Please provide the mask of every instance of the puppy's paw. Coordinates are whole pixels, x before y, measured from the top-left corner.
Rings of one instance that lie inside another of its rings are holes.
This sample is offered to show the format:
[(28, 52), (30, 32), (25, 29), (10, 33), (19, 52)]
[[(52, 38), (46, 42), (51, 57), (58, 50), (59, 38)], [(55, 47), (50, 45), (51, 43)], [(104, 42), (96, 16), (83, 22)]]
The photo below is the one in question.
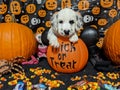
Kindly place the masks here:
[(71, 40), (69, 41), (74, 43), (78, 41), (78, 36), (76, 34), (74, 35), (72, 37), (71, 36), (69, 40)]
[(59, 47), (59, 43), (57, 39), (53, 39), (49, 41), (49, 44), (55, 48), (58, 48)]

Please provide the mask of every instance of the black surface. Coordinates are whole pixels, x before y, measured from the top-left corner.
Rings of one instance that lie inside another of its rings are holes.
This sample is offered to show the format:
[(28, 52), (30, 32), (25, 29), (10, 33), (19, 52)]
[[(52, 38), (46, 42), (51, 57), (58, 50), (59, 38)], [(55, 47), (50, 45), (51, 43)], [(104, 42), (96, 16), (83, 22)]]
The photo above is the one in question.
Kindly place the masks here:
[[(93, 64), (92, 66), (91, 63), (88, 61), (87, 65), (84, 67), (84, 69), (76, 73), (70, 74), (66, 74), (60, 73), (60, 75), (58, 75), (56, 79), (62, 80), (65, 84), (66, 85), (62, 85), (58, 88), (54, 88), (51, 90), (67, 90), (67, 87), (71, 85), (71, 84), (75, 84), (76, 83), (70, 80), (72, 78), (70, 77), (81, 76), (82, 77), (84, 75), (92, 76), (96, 75), (98, 71), (97, 71), (93, 68)], [(39, 64), (33, 65), (25, 65), (23, 66), (25, 70), (26, 76), (28, 76), (28, 78), (31, 74), (31, 72), (29, 72), (29, 68), (42, 67), (42, 68), (51, 69), (53, 74), (55, 72), (49, 65), (46, 59), (47, 58), (41, 58)], [(1, 89), (0, 90), (14, 90), (12, 89), (16, 86), (10, 86), (7, 84), (9, 80), (5, 82), (4, 83), (4, 87)], [(35, 84), (37, 84), (39, 80), (37, 76), (35, 79), (32, 79), (32, 83)], [(11, 74), (9, 73), (8, 73), (8, 74), (4, 76), (8, 78)], [(91, 78), (86, 79), (89, 81), (95, 81)], [(50, 77), (50, 75), (45, 75), (45, 77)], [(118, 81), (120, 81), (119, 79)]]

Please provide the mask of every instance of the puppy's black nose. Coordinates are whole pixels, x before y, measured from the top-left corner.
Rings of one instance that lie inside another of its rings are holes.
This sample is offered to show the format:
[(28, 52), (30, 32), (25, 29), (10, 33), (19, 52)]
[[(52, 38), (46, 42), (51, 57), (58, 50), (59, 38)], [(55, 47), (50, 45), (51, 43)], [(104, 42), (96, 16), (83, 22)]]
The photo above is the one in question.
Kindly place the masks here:
[(64, 30), (65, 35), (69, 35), (70, 30)]

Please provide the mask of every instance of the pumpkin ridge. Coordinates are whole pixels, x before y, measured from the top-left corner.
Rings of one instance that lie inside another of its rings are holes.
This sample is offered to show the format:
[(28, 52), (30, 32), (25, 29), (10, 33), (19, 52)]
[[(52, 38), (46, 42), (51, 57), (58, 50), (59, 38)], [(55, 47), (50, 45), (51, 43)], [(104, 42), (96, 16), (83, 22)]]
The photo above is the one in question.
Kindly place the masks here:
[[(3, 27), (2, 30), (2, 31), (6, 33), (1, 34), (4, 36), (2, 37), (6, 37), (1, 40), (3, 41), (3, 39), (6, 43), (3, 42), (2, 44), (2, 50), (3, 52), (1, 53), (5, 52), (5, 54), (2, 56), (4, 57), (6, 53), (8, 55), (9, 53), (11, 56), (10, 48), (11, 44), (10, 46), (11, 43), (8, 41), (11, 40), (10, 35), (9, 37), (10, 32), (7, 28), (10, 26), (8, 25), (7, 27)], [(8, 58), (10, 57), (9, 55)]]
[(2, 41), (3, 37), (3, 30), (0, 30), (1, 34), (0, 32), (0, 39), (1, 43), (0, 44), (1, 44), (0, 51), (0, 58), (4, 57), (2, 55), (2, 50), (3, 52), (2, 48), (3, 44), (2, 45), (3, 41), (2, 43), (3, 39)]
[[(80, 50), (83, 55), (81, 55), (81, 59), (80, 60), (84, 60), (85, 57), (86, 62), (84, 62), (84, 64), (82, 64), (81, 68), (83, 68), (87, 62), (87, 59), (88, 59), (88, 51), (87, 51), (87, 48), (85, 48), (86, 46), (83, 41), (80, 39), (82, 43), (80, 43), (81, 44), (79, 48), (80, 48)], [(82, 48), (84, 48), (84, 52), (81, 51)], [(87, 52), (87, 54), (86, 53)], [(79, 41), (80, 42), (80, 41)], [(87, 55), (87, 56), (86, 56)], [(79, 65), (80, 66), (80, 65)]]
[[(13, 38), (13, 33), (12, 35), (13, 31), (12, 29), (10, 36), (11, 34), (11, 52), (12, 50), (11, 55), (13, 58), (13, 53), (12, 49), (13, 51), (13, 45), (14, 47), (13, 43), (12, 38), (13, 40), (12, 36)], [(9, 23), (9, 27), (12, 28), (13, 24), (10, 25)]]
[(117, 21), (110, 26), (110, 28), (108, 28), (108, 30), (104, 38), (103, 47), (103, 49), (105, 53), (106, 57), (107, 57), (115, 64), (119, 65), (120, 63), (120, 44), (119, 46), (120, 42), (120, 36), (119, 38), (120, 31), (120, 27), (119, 23), (120, 25), (120, 20)]
[[(21, 24), (17, 23), (1, 23), (0, 26), (0, 59), (12, 60), (10, 59), (14, 58), (18, 56), (22, 56), (25, 57), (26, 61), (32, 54), (34, 54), (37, 47), (34, 43), (36, 42), (36, 40), (32, 38), (35, 38), (32, 32), (32, 30), (25, 26)], [(31, 42), (32, 42), (33, 42), (32, 45)], [(31, 45), (28, 45), (29, 44)]]
[[(29, 41), (29, 39), (33, 39), (33, 38), (31, 38), (31, 36), (30, 36), (30, 31), (27, 33), (29, 37), (30, 38), (26, 37), (27, 40), (27, 45), (30, 48), (28, 50), (29, 56), (31, 53), (30, 51), (32, 51), (33, 53), (32, 46), (33, 46), (33, 43), (31, 41)], [(26, 27), (27, 28), (27, 27)], [(25, 31), (26, 31), (26, 30)], [(29, 41), (29, 42), (28, 42)], [(28, 57), (28, 56), (27, 56)]]
[[(22, 41), (21, 36), (21, 32), (20, 27), (18, 28), (19, 38), (20, 39), (19, 43), (23, 43), (20, 41)], [(20, 51), (20, 56), (22, 56), (22, 51), (23, 53), (22, 49), (23, 50), (20, 44), (20, 49), (19, 53)]]
[[(117, 40), (115, 40), (116, 38), (114, 37), (114, 49), (113, 50), (117, 51), (114, 53), (114, 57), (115, 57), (115, 55), (118, 55), (119, 54), (119, 48), (117, 48), (118, 47), (118, 43)], [(116, 30), (116, 32), (115, 32), (115, 36), (117, 36), (118, 33), (119, 33), (119, 30), (117, 29), (118, 26), (117, 25), (115, 25), (115, 30), (114, 31)], [(118, 59), (118, 57), (115, 58), (116, 61), (116, 64), (118, 60), (117, 59)], [(118, 35), (118, 38), (119, 38), (119, 35)], [(117, 47), (116, 47), (117, 46)]]
[[(26, 47), (29, 47), (27, 46), (28, 44), (28, 40), (27, 40), (28, 35), (27, 36), (27, 37), (23, 38), (23, 42), (22, 43), (26, 42), (26, 44), (24, 44), (23, 49), (25, 54), (23, 55), (27, 56), (25, 58), (29, 57), (27, 55), (27, 51), (30, 49), (26, 50)], [(26, 28), (25, 26), (25, 28), (23, 31), (23, 35), (25, 35), (26, 37), (26, 34), (29, 34), (25, 32), (27, 31), (25, 30)]]
[[(112, 46), (112, 50), (115, 50), (115, 37), (114, 37), (116, 34), (115, 30), (111, 30), (112, 31), (114, 31), (110, 33), (113, 33), (112, 40), (111, 38)], [(113, 53), (112, 56), (113, 58), (115, 55), (115, 53)], [(116, 30), (116, 25), (114, 25), (114, 27)], [(112, 29), (111, 27), (110, 29)]]

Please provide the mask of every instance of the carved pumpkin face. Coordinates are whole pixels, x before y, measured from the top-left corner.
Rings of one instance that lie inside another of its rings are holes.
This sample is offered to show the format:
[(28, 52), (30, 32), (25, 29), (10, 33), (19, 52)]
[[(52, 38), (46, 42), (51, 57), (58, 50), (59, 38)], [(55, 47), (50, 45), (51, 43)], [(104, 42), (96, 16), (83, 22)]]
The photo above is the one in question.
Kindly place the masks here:
[(32, 14), (36, 11), (36, 5), (34, 4), (28, 4), (26, 7), (26, 9), (27, 13)]
[(113, 0), (100, 0), (100, 3), (102, 7), (107, 8), (111, 7), (113, 4)]
[(96, 6), (94, 8), (93, 6), (92, 12), (94, 15), (98, 15), (100, 12), (100, 7)]
[(66, 8), (71, 8), (71, 4), (72, 6), (71, 1), (72, 0), (62, 0), (61, 5), (62, 9), (68, 7)]
[(86, 46), (82, 40), (80, 39), (79, 38), (78, 42), (73, 44), (74, 43), (68, 42), (70, 41), (64, 38), (60, 39), (62, 38), (58, 38), (58, 43), (59, 41), (60, 46), (59, 48), (55, 48), (49, 45), (47, 51), (47, 59), (50, 66), (55, 70), (59, 72), (66, 73), (72, 73), (80, 71), (86, 64), (88, 59), (88, 51)]
[(46, 15), (46, 11), (44, 10), (39, 10), (38, 13), (39, 17), (45, 17)]
[(44, 27), (39, 27), (38, 29), (37, 27), (37, 32), (35, 33), (42, 34), (45, 29)]
[(109, 16), (113, 18), (116, 16), (117, 16), (117, 10), (113, 9), (112, 8), (109, 12)]
[(120, 0), (117, 0), (117, 8), (120, 9)]
[(21, 7), (19, 2), (17, 1), (12, 1), (10, 4), (10, 9), (11, 13), (13, 13), (15, 15), (19, 15), (21, 12)]
[(78, 4), (78, 9), (81, 10), (85, 10), (89, 9), (90, 4), (88, 0), (80, 0)]
[(4, 19), (6, 23), (12, 22), (12, 16), (9, 14), (8, 13), (5, 17), (5, 19)]
[(29, 16), (27, 15), (22, 15), (21, 18), (21, 23), (25, 24), (29, 22)]
[(98, 25), (103, 26), (107, 24), (108, 22), (106, 19), (102, 18), (98, 20)]
[(0, 14), (5, 14), (7, 10), (7, 5), (3, 3), (0, 5)]
[(53, 10), (57, 8), (57, 1), (55, 0), (46, 0), (46, 1), (45, 5), (48, 10)]

